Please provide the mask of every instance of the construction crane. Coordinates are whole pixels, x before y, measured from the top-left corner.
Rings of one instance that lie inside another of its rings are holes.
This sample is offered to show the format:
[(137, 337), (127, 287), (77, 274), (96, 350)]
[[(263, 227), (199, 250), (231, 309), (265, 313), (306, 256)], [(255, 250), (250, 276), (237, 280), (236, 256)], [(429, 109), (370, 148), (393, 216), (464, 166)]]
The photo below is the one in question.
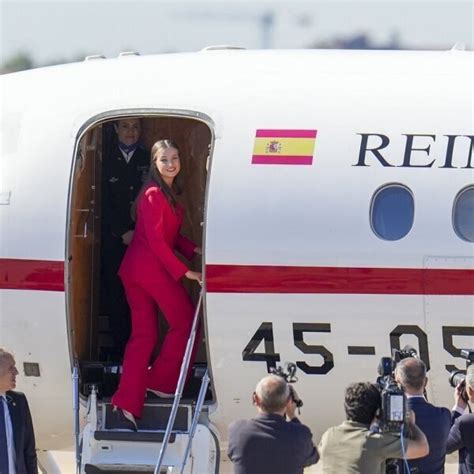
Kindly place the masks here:
[[(261, 13), (250, 14), (240, 13), (220, 13), (204, 11), (200, 10), (201, 11), (188, 11), (184, 15), (193, 19), (200, 18), (208, 20), (221, 21), (236, 21), (243, 22), (256, 21), (259, 25), (261, 36), (261, 49), (268, 49), (272, 47), (272, 36), (275, 23), (275, 16), (274, 12), (269, 10)], [(179, 18), (183, 18), (182, 13)]]

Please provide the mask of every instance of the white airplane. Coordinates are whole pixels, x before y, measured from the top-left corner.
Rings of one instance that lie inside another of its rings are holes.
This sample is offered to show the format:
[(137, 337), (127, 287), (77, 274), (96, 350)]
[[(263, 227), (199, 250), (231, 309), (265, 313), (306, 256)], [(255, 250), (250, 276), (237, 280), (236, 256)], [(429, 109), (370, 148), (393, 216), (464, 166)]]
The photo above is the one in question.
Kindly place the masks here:
[[(181, 145), (186, 186), (184, 201), (189, 216), (185, 232), (203, 245), (203, 293), (204, 351), (200, 359), (210, 369), (212, 396), (204, 405), (185, 472), (212, 473), (226, 470), (227, 425), (234, 419), (254, 416), (250, 397), (256, 383), (273, 366), (291, 360), (299, 366), (296, 388), (304, 402), (302, 420), (312, 429), (316, 442), (327, 427), (342, 421), (344, 386), (353, 381), (375, 380), (379, 358), (408, 343), (414, 345), (429, 368), (428, 398), (432, 403), (448, 406), (453, 402), (447, 374), (455, 367), (464, 369), (460, 348), (474, 348), (474, 89), (472, 52), (247, 51), (213, 48), (201, 52), (140, 57), (130, 53), (114, 59), (90, 58), (83, 62), (1, 76), (0, 293), (0, 345), (14, 352), (20, 372), (17, 384), (30, 401), (42, 463), (54, 473), (50, 450), (69, 450), (73, 444), (73, 365), (80, 366), (81, 414), (89, 400), (88, 417), (83, 420), (81, 472), (101, 472), (113, 465), (154, 466), (160, 446), (152, 436), (133, 439), (132, 432), (113, 440), (106, 428), (104, 373), (115, 375), (99, 353), (104, 339), (98, 307), (100, 235), (101, 160), (112, 121), (125, 117), (142, 117), (144, 143), (148, 146), (158, 138), (173, 138)], [(182, 461), (191, 408), (183, 403), (183, 433), (174, 433), (163, 463), (171, 467)], [(98, 395), (88, 395), (99, 377)], [(169, 414), (169, 406), (150, 405)]]

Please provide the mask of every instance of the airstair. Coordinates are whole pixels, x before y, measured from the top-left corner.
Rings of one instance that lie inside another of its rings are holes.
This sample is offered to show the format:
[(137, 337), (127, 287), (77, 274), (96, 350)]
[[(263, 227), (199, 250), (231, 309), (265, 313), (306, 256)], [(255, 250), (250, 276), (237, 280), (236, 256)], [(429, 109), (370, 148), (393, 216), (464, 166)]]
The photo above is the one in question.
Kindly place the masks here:
[(206, 399), (209, 392), (209, 375), (206, 367), (193, 368), (194, 384), (199, 379), (200, 387), (197, 399), (183, 397), (184, 386), (199, 322), (199, 318), (202, 296), (202, 291), (197, 305), (191, 332), (183, 361), (174, 399), (146, 398), (142, 418), (137, 421), (137, 432), (121, 428), (112, 414), (112, 406), (109, 399), (99, 399), (97, 386), (91, 385), (87, 408), (87, 423), (80, 431), (79, 408), (79, 368), (75, 367), (73, 375), (76, 448), (76, 474), (122, 474), (126, 473), (167, 474), (216, 474), (219, 469), (219, 448), (216, 436), (208, 420), (208, 406)]

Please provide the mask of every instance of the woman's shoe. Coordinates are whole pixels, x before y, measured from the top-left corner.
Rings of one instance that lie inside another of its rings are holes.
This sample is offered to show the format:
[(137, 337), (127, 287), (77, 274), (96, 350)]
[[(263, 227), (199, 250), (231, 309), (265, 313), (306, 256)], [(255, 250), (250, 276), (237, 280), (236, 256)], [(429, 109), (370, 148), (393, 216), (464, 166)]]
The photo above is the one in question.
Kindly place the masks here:
[(119, 407), (114, 406), (113, 411), (115, 415), (114, 426), (115, 429), (128, 429), (137, 432), (138, 430), (137, 424), (133, 415), (129, 412), (123, 409), (117, 408)]
[(160, 391), (147, 388), (147, 391), (155, 395), (156, 397), (165, 399), (169, 399), (174, 398), (175, 395), (173, 394), (162, 392)]

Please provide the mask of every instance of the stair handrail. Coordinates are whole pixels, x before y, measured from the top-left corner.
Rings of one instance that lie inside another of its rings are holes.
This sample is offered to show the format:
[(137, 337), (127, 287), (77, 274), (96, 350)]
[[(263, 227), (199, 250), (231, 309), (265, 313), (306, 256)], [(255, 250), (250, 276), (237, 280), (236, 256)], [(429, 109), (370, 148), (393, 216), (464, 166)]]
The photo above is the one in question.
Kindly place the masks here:
[(79, 474), (81, 469), (81, 458), (80, 435), (80, 417), (79, 384), (79, 368), (77, 358), (74, 361), (72, 376), (73, 407), (74, 419), (75, 452), (76, 473)]
[(196, 336), (199, 321), (201, 304), (202, 304), (203, 290), (201, 289), (194, 316), (191, 331), (188, 340), (180, 371), (180, 373), (174, 397), (174, 401), (172, 407), (166, 430), (164, 435), (155, 469), (153, 474), (160, 474), (161, 469), (165, 454), (169, 441), (172, 429), (174, 425), (182, 395), (190, 362), (192, 352)]
[(180, 470), (180, 474), (183, 474), (192, 445), (192, 443), (195, 433), (204, 402), (210, 380), (208, 373), (208, 369), (206, 369), (205, 373), (202, 379), (201, 384), (200, 390), (196, 404), (195, 411), (189, 432), (188, 440), (184, 455), (182, 464)]

